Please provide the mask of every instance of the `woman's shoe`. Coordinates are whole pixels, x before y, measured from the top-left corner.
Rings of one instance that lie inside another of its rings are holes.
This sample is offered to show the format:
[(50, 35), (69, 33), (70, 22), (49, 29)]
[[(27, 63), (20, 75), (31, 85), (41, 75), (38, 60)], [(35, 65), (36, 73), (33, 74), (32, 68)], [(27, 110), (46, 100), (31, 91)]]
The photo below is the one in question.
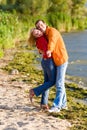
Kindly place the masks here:
[(31, 103), (32, 103), (32, 99), (34, 95), (34, 93), (33, 89), (30, 89), (29, 92), (29, 98)]
[(41, 104), (40, 108), (41, 106), (41, 109), (45, 110), (49, 110), (49, 106), (44, 104)]

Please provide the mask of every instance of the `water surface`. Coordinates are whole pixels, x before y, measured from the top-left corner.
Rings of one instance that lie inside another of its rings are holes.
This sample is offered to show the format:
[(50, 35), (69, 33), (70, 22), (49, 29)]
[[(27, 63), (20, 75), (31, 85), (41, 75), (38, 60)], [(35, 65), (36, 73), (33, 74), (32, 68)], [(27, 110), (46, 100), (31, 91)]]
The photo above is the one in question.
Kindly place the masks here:
[(77, 32), (66, 33), (62, 34), (62, 35), (66, 45), (67, 51), (68, 49), (69, 59), (69, 63), (68, 67), (67, 72), (68, 75), (80, 77), (84, 79), (86, 83), (87, 81), (86, 82), (87, 78), (87, 30), (79, 32)]

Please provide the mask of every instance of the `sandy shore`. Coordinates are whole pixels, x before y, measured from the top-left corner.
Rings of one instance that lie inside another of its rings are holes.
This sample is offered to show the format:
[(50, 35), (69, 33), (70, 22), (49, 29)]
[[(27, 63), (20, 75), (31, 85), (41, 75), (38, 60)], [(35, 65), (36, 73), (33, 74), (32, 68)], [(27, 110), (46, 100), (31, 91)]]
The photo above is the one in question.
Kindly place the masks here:
[[(69, 128), (71, 126), (70, 122), (69, 122), (66, 120), (59, 119), (48, 115), (46, 112), (41, 111), (38, 104), (33, 105), (29, 102), (28, 95), (26, 92), (31, 86), (21, 81), (17, 80), (16, 81), (12, 79), (16, 79), (21, 76), (19, 75), (13, 75), (5, 73), (1, 68), (0, 71), (0, 130), (68, 130), (68, 126)], [(1, 60), (0, 63), (0, 67), (4, 65), (5, 61), (4, 60), (4, 64)]]

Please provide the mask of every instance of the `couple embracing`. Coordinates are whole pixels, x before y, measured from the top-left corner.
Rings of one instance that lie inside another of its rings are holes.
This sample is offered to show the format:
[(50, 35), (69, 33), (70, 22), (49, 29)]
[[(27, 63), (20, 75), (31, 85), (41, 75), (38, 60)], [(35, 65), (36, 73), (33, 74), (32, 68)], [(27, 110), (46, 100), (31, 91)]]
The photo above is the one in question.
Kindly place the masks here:
[[(44, 75), (44, 83), (41, 85), (37, 87), (33, 88), (29, 90), (29, 96), (31, 103), (34, 96), (38, 96), (42, 94), (41, 100), (41, 104), (40, 105), (42, 109), (46, 109), (50, 112), (60, 112), (62, 108), (63, 109), (66, 109), (67, 107), (67, 100), (65, 86), (65, 76), (68, 63), (68, 54), (62, 37), (58, 30), (55, 29), (55, 28), (47, 26), (45, 22), (42, 20), (37, 20), (35, 24), (36, 27), (31, 30), (30, 35), (28, 39), (29, 44), (34, 45), (32, 44), (36, 45), (37, 48), (40, 54), (41, 52), (42, 56), (42, 59), (41, 64), (43, 69)], [(49, 88), (53, 86), (54, 84), (56, 87), (56, 92), (55, 99), (54, 99), (52, 107), (49, 110), (48, 104)]]

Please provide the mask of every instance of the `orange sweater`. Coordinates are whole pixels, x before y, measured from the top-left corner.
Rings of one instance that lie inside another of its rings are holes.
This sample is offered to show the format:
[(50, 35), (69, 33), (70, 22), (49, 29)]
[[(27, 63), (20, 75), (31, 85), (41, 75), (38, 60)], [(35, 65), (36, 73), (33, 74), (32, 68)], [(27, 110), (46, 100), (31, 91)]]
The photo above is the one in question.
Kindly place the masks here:
[(48, 39), (48, 51), (49, 49), (52, 53), (53, 59), (57, 67), (58, 66), (59, 66), (63, 64), (67, 61), (68, 61), (68, 56), (66, 48), (63, 40), (62, 37), (58, 31), (59, 30), (55, 30), (57, 29), (51, 27), (47, 27), (46, 30), (46, 35)]

